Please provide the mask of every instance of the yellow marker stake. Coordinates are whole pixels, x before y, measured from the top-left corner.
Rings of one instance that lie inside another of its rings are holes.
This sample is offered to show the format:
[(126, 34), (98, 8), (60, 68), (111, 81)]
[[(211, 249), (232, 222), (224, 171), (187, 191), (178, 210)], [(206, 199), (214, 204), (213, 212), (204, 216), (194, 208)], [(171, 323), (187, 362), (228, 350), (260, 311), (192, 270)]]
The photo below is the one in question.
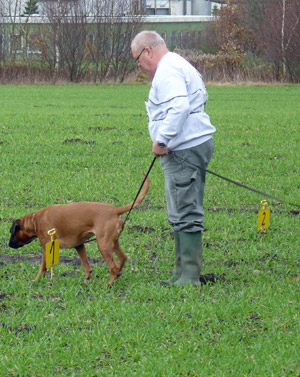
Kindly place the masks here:
[(52, 229), (48, 231), (48, 235), (52, 236), (51, 237), (51, 241), (46, 244), (46, 267), (47, 269), (51, 268), (51, 281), (53, 278), (53, 266), (59, 264), (59, 241), (58, 239), (54, 240), (54, 236), (56, 232), (55, 228)]
[(264, 229), (268, 229), (270, 220), (270, 208), (265, 208), (267, 204), (267, 202), (266, 200), (262, 200), (261, 203), (262, 208), (259, 212), (258, 210), (258, 221), (257, 230), (260, 231)]

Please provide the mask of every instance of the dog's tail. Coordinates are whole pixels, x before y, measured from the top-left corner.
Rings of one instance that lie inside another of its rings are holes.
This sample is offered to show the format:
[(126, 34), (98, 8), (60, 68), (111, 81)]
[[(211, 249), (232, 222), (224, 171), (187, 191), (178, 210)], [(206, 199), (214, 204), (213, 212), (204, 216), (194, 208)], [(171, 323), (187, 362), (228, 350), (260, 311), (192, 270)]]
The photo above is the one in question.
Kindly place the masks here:
[[(132, 208), (132, 209), (134, 208), (141, 203), (148, 192), (149, 188), (149, 180), (147, 177), (146, 179), (143, 186), (143, 187), (141, 191), (136, 199), (135, 203), (133, 202), (124, 206), (116, 208), (119, 215), (123, 214), (127, 212)], [(143, 172), (143, 174), (144, 180), (146, 176)]]

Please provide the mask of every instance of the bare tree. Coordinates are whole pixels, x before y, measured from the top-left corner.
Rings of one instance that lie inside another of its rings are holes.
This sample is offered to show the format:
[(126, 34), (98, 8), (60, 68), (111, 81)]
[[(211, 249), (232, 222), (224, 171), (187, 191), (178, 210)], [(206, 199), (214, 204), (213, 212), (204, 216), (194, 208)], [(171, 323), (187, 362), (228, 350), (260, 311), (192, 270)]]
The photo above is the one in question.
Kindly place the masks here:
[(277, 68), (278, 79), (285, 78), (287, 74), (294, 80), (300, 81), (300, 4), (298, 0), (278, 0), (274, 2), (274, 0), (266, 0), (265, 7), (265, 21), (262, 26), (261, 31), (262, 47), (262, 54), (268, 58)]
[(227, 6), (222, 8), (218, 13), (219, 17), (210, 27), (210, 33), (214, 38), (214, 47), (219, 60), (223, 61), (224, 77), (232, 79), (237, 78), (238, 80), (239, 74), (240, 66), (247, 51), (253, 47), (253, 31), (248, 27), (249, 23), (248, 16), (244, 11), (243, 5), (239, 2), (235, 0), (227, 0)]
[[(113, 58), (111, 66), (113, 75), (114, 81), (118, 80), (122, 82), (128, 72), (129, 65), (132, 60), (130, 45), (132, 40), (137, 32), (140, 31), (142, 24), (142, 10), (140, 7), (140, 1), (132, 1), (128, 2), (123, 0), (118, 2), (117, 15), (118, 13), (117, 21), (113, 29), (114, 33), (112, 40), (113, 52)], [(123, 12), (125, 6), (128, 10), (125, 18), (119, 16), (123, 8)]]
[(85, 59), (86, 42), (88, 30), (88, 21), (87, 23), (88, 12), (85, 0), (74, 2), (59, 0), (48, 2), (44, 5), (43, 12), (45, 13), (47, 21), (47, 26), (41, 28), (41, 38), (39, 42), (42, 53), (42, 59), (53, 70), (55, 79), (58, 75), (60, 71), (66, 69), (68, 73), (70, 81), (79, 81), (84, 74), (88, 66), (88, 62)]
[(116, 81), (122, 81), (130, 68), (131, 57), (130, 50), (130, 43), (134, 35), (140, 28), (142, 19), (140, 6), (141, 0), (79, 0), (75, 2), (66, 0), (52, 0), (44, 3), (43, 11), (47, 19), (47, 24), (42, 26), (39, 44), (41, 52), (41, 59), (54, 73), (54, 78), (58, 77), (59, 73), (67, 70), (70, 81), (79, 81), (86, 73), (92, 64), (94, 72), (94, 81), (112, 78)]
[(94, 4), (95, 14), (93, 24), (93, 33), (89, 45), (89, 55), (95, 67), (95, 72), (94, 81), (98, 79), (102, 81), (112, 77), (114, 81), (118, 80), (122, 82), (130, 69), (130, 63), (132, 60), (130, 49), (130, 43), (134, 36), (142, 28), (143, 11), (140, 0), (95, 0)]
[(5, 33), (5, 16), (4, 1), (2, 0), (0, 2), (0, 64), (3, 65), (5, 56), (5, 37), (4, 39)]
[(210, 32), (210, 36), (213, 37), (212, 46), (219, 55), (224, 58), (228, 69), (231, 68), (234, 72), (238, 72), (246, 57), (251, 59), (255, 56), (254, 60), (262, 62), (267, 68), (272, 67), (274, 75), (278, 80), (289, 80), (300, 81), (300, 0), (226, 0), (227, 6), (222, 8), (218, 14), (219, 18), (209, 26)]
[(61, 54), (61, 59), (64, 61), (68, 71), (70, 81), (74, 81), (78, 82), (83, 76), (88, 68), (89, 62), (85, 59), (88, 30), (87, 11), (84, 2), (80, 3), (75, 3), (69, 7), (67, 15), (64, 15), (63, 21), (60, 27), (58, 45), (59, 50)]
[[(3, 18), (2, 19), (3, 34), (5, 42), (3, 40), (4, 56), (3, 54), (6, 63), (7, 58), (11, 63), (16, 61), (17, 52), (21, 47), (21, 41), (20, 28), (19, 17), (18, 17), (21, 13), (22, 8), (22, 4), (21, 0), (1, 0), (1, 6)], [(9, 33), (8, 33), (7, 29), (4, 24), (8, 22), (9, 21), (11, 25)]]
[(293, 76), (293, 69), (291, 69), (294, 63), (298, 62), (298, 70), (300, 70), (300, 58), (300, 41), (299, 43), (300, 35), (300, 6), (299, 1), (292, 0), (290, 1), (286, 0), (282, 0), (281, 37), (281, 51), (282, 57), (283, 75), (285, 75), (288, 69)]

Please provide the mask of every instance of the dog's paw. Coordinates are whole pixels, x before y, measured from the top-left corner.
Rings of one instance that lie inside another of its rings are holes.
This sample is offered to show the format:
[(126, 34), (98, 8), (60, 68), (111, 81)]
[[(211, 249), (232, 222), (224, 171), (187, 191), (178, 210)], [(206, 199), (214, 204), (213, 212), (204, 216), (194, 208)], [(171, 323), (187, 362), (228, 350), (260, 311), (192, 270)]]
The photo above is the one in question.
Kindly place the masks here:
[(88, 281), (92, 280), (92, 270), (91, 270), (85, 274), (85, 280)]
[(91, 282), (92, 280), (92, 273), (91, 275), (92, 271), (90, 271), (89, 275), (85, 277), (85, 283), (87, 284)]

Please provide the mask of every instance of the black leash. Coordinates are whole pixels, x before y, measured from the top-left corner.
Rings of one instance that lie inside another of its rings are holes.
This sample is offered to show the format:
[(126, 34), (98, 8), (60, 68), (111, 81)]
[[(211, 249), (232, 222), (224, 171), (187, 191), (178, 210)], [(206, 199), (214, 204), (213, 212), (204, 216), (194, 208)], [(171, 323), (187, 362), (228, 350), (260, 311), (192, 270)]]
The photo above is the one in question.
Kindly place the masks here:
[(294, 206), (300, 208), (299, 204), (292, 203), (288, 201), (284, 200), (258, 190), (250, 187), (238, 182), (225, 177), (214, 172), (199, 166), (178, 156), (175, 157), (199, 169), (215, 176), (226, 181), (231, 183), (248, 190), (277, 201), (282, 203), (286, 203), (292, 206)]
[[(127, 214), (127, 215), (124, 222), (124, 226), (125, 228), (125, 224), (128, 219), (131, 212), (138, 197), (143, 187), (146, 180), (147, 179), (154, 164), (156, 159), (156, 157), (154, 157), (146, 175), (138, 191), (136, 196), (128, 213)], [(95, 238), (88, 240), (83, 243), (88, 243), (92, 242), (96, 240), (96, 238)]]
[[(288, 204), (295, 207), (300, 208), (300, 205), (284, 200), (261, 191), (250, 187), (246, 185), (230, 179), (200, 166), (193, 163), (180, 157), (181, 156), (176, 156), (176, 158), (195, 167), (199, 169), (215, 176), (226, 181), (236, 185), (237, 186), (248, 190), (261, 195), (277, 201), (279, 202)], [(129, 217), (130, 214), (139, 195), (146, 180), (147, 179), (154, 164), (156, 159), (156, 157), (155, 156), (142, 183), (135, 198), (129, 211), (124, 222), (124, 226)], [(83, 243), (88, 243), (96, 240), (96, 238), (93, 239), (89, 240), (88, 240)], [(174, 154), (174, 152), (170, 152), (170, 154)]]
[(149, 175), (152, 168), (155, 162), (156, 158), (157, 157), (154, 157), (151, 164), (145, 177), (138, 191), (136, 196), (128, 213), (127, 214), (127, 215), (124, 222), (124, 226), (125, 228), (125, 224), (128, 219), (131, 212), (138, 197), (148, 176)]

